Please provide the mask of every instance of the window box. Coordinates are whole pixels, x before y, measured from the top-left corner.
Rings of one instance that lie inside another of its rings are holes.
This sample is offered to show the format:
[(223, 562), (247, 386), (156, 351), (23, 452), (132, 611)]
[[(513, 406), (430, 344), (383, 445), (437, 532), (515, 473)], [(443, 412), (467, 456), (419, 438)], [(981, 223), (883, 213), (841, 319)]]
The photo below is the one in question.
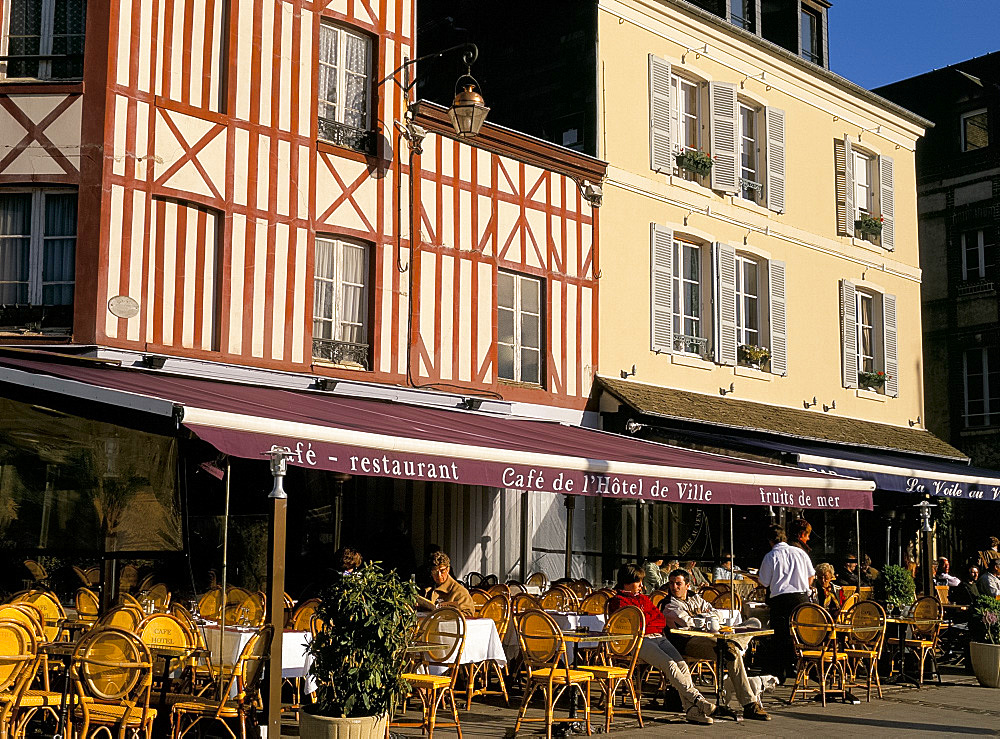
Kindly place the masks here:
[(359, 152), (369, 156), (376, 156), (376, 139), (375, 132), (359, 129), (321, 116), (318, 120), (318, 135), (319, 139), (337, 146)]
[(369, 345), (342, 341), (314, 338), (312, 344), (312, 359), (333, 364), (367, 370), (368, 364)]
[(707, 154), (699, 150), (686, 150), (676, 155), (675, 159), (679, 168), (700, 176), (707, 176), (711, 171), (713, 164), (711, 157)]
[(739, 364), (746, 367), (751, 367), (758, 370), (763, 371), (769, 363), (771, 354), (768, 348), (747, 344), (742, 344), (738, 346), (737, 352)]
[(859, 219), (855, 220), (855, 233), (865, 237), (877, 237), (881, 234), (883, 226), (883, 219), (880, 217), (876, 217), (868, 215), (864, 215)]
[(889, 377), (885, 372), (881, 371), (870, 372), (866, 371), (862, 371), (858, 373), (858, 385), (873, 392), (879, 392), (884, 388), (885, 384)]

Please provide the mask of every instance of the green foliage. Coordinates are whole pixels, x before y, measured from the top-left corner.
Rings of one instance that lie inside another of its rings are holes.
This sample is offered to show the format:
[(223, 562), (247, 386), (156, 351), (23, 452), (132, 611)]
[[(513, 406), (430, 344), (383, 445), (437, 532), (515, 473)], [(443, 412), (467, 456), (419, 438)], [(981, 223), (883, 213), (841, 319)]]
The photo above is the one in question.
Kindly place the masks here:
[(969, 622), (970, 633), (973, 641), (992, 644), (1000, 644), (1000, 602), (992, 596), (980, 595), (972, 605), (972, 612)]
[(688, 150), (676, 155), (676, 161), (679, 167), (702, 176), (709, 174), (714, 163), (711, 157), (703, 151), (697, 150)]
[(401, 677), (405, 658), (405, 651), (415, 627), (416, 587), (412, 582), (401, 580), (394, 571), (386, 572), (376, 563), (367, 563), (349, 575), (339, 576), (325, 589), (316, 615), (325, 625), (310, 644), (309, 651), (313, 658), (311, 672), (317, 681), (317, 703), (308, 710), (319, 715), (346, 718), (379, 715), (389, 712), (404, 696), (407, 685)]
[(738, 358), (740, 362), (756, 366), (764, 365), (771, 357), (769, 349), (755, 345), (742, 344), (737, 347)]
[(862, 371), (858, 373), (858, 384), (864, 387), (875, 387), (879, 388), (883, 387), (890, 376), (882, 371), (870, 372)]
[(882, 580), (885, 593), (885, 601), (887, 605), (901, 607), (911, 605), (915, 600), (915, 584), (909, 571), (899, 565), (887, 565), (882, 571)]
[(876, 236), (881, 233), (883, 226), (883, 221), (882, 217), (877, 217), (870, 215), (864, 215), (862, 218), (855, 221), (855, 231), (861, 235), (871, 235)]

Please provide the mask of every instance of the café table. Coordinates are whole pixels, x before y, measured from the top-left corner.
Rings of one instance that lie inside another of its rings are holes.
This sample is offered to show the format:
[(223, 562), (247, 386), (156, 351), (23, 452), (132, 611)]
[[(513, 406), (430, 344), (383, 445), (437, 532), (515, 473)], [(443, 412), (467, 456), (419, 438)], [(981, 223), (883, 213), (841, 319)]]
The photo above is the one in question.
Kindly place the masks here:
[[(221, 629), (216, 622), (206, 622), (199, 625), (205, 638), (205, 642), (210, 652), (213, 665), (231, 667), (235, 664), (245, 645), (259, 629), (254, 627), (226, 625), (224, 641), (221, 638)], [(307, 694), (315, 691), (315, 681), (310, 672), (312, 658), (307, 651), (311, 638), (311, 632), (303, 631), (283, 630), (282, 635), (282, 678), (303, 679), (303, 692)]]
[[(737, 627), (731, 630), (716, 632), (688, 629), (670, 628), (670, 635), (677, 635), (689, 637), (704, 637), (715, 641), (716, 665), (716, 673), (718, 677), (718, 687), (716, 701), (717, 711), (723, 710), (722, 695), (722, 688), (725, 678), (725, 668), (726, 664), (725, 655), (728, 651), (727, 644), (731, 642), (737, 644), (744, 651), (753, 639), (774, 634), (774, 629), (762, 629)], [(737, 721), (741, 721), (742, 717), (738, 714), (733, 714)]]
[[(462, 665), (490, 660), (494, 660), (503, 664), (507, 664), (507, 657), (494, 621), (488, 618), (466, 618), (466, 637), (464, 649), (458, 664)], [(431, 674), (443, 674), (446, 668), (431, 666)]]
[[(940, 619), (919, 619), (907, 616), (890, 616), (886, 618), (886, 624), (896, 624), (897, 656), (899, 667), (898, 675), (893, 677), (892, 661), (890, 657), (890, 673), (889, 678), (893, 683), (898, 684), (907, 681), (913, 682), (919, 689), (922, 685), (922, 676), (908, 675), (905, 670), (906, 638), (906, 631), (913, 626), (947, 626), (950, 622)], [(938, 677), (940, 682), (940, 673)]]
[[(599, 633), (603, 631), (606, 620), (605, 615), (595, 614), (583, 614), (575, 612), (551, 611), (546, 611), (553, 619), (564, 635), (576, 633), (584, 629), (588, 632)], [(578, 640), (567, 639), (567, 655), (575, 665), (577, 661), (577, 646), (583, 650), (595, 648), (596, 643), (582, 643)]]

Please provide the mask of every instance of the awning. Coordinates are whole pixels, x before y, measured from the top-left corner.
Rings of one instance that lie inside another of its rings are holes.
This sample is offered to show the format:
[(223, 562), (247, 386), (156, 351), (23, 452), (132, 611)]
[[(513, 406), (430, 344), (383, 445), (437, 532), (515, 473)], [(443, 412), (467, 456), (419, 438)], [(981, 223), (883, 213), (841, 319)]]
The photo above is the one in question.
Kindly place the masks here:
[[(697, 415), (707, 416), (718, 411), (716, 405), (727, 401), (713, 398), (690, 400), (684, 404), (673, 403), (673, 417), (656, 412), (655, 404), (665, 400), (646, 387), (625, 387), (632, 384), (600, 377), (601, 384), (639, 413), (663, 419), (661, 430), (698, 444), (781, 458), (806, 470), (831, 473), (872, 481), (880, 491), (905, 492), (945, 497), (1000, 501), (1000, 471), (974, 468), (956, 455), (961, 453), (922, 429), (895, 429), (890, 438), (901, 448), (887, 449), (872, 448), (872, 444), (823, 443), (815, 434), (832, 431), (828, 416), (792, 409), (768, 417), (767, 424), (744, 425), (755, 415), (755, 408), (745, 413), (744, 408), (760, 404), (729, 402), (728, 424), (712, 424), (707, 418), (701, 419), (702, 429), (693, 424)], [(884, 440), (890, 435), (884, 432), (887, 426), (853, 419), (842, 419), (850, 422), (852, 429), (866, 423), (872, 427), (866, 434)], [(689, 411), (699, 407), (698, 413), (686, 412), (683, 417), (677, 416), (679, 404)], [(780, 435), (774, 424), (787, 423)], [(671, 399), (683, 391), (667, 390)], [(801, 435), (807, 430), (811, 436)]]
[(292, 465), (362, 475), (630, 499), (708, 504), (779, 505), (824, 509), (872, 509), (870, 482), (688, 450), (554, 422), (339, 396), (323, 391), (297, 391), (187, 377), (142, 370), (0, 357), (0, 383), (110, 402), (149, 412), (162, 412), (166, 403), (184, 426), (225, 454), (259, 460), (273, 444), (293, 450)]

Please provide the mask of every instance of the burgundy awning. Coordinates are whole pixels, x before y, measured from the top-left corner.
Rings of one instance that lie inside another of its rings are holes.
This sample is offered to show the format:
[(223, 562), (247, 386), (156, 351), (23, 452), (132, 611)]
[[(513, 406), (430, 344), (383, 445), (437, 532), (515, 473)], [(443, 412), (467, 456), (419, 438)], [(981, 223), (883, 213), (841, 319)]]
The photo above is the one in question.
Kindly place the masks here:
[(25, 372), (63, 380), (69, 395), (77, 383), (173, 403), (185, 427), (227, 455), (259, 460), (272, 445), (290, 448), (295, 454), (290, 464), (352, 474), (631, 499), (709, 504), (778, 505), (819, 509), (871, 509), (873, 483), (684, 449), (559, 423), (332, 395), (328, 392), (295, 390), (230, 383), (107, 366), (82, 366), (24, 359), (0, 358), (0, 382), (12, 383)]

